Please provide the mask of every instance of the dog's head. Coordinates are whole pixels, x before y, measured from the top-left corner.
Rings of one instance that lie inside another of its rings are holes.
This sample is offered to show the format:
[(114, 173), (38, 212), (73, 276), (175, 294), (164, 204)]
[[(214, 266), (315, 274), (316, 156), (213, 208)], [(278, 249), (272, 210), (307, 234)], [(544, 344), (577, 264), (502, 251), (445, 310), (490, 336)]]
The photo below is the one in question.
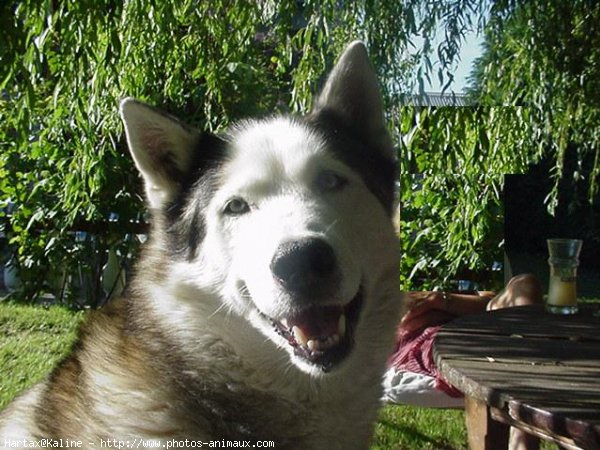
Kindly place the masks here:
[(397, 244), (390, 218), (393, 214), (394, 191), (397, 179), (394, 152), (385, 125), (376, 77), (361, 42), (349, 45), (330, 75), (310, 115), (302, 118), (279, 117), (241, 122), (221, 137), (192, 130), (173, 118), (132, 99), (123, 100), (121, 108), (129, 145), (137, 166), (144, 178), (148, 202), (162, 237), (159, 247), (186, 272), (186, 282), (205, 292), (210, 291), (222, 298), (228, 312), (245, 318), (271, 340), (288, 351), (294, 363), (306, 372), (326, 372), (338, 367), (365, 341), (389, 318), (381, 316), (395, 310), (384, 305), (396, 298), (398, 266)]

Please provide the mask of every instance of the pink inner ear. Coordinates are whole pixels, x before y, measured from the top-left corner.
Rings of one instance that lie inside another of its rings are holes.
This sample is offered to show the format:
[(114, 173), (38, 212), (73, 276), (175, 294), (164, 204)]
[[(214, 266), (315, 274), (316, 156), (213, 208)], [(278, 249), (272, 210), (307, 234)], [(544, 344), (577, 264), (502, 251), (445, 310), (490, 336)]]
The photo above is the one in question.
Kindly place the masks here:
[(153, 129), (145, 130), (142, 138), (143, 146), (150, 157), (155, 158), (161, 154), (159, 153), (165, 152), (166, 140), (164, 134), (161, 130)]
[(145, 128), (140, 135), (140, 143), (144, 153), (138, 156), (140, 165), (148, 171), (152, 173), (151, 177), (158, 177), (166, 181), (165, 176), (167, 179), (171, 169), (175, 169), (175, 167), (172, 168), (166, 167), (178, 164), (172, 159), (174, 155), (171, 151), (169, 141), (163, 130), (156, 128)]

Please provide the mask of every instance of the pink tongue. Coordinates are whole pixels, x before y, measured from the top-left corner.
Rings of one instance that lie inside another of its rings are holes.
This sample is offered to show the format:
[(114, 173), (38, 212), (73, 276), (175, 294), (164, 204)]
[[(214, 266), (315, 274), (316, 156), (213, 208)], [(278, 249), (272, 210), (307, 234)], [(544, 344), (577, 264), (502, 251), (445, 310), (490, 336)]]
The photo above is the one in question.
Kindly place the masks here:
[(344, 310), (339, 306), (327, 306), (318, 308), (314, 307), (306, 310), (289, 320), (290, 327), (297, 326), (309, 339), (314, 338), (327, 337), (337, 333), (339, 319)]

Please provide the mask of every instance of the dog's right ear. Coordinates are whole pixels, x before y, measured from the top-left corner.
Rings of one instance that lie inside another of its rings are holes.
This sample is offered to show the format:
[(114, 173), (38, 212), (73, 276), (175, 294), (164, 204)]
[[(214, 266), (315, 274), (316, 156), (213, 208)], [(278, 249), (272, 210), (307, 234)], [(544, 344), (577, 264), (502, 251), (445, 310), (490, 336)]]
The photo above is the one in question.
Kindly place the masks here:
[(120, 105), (120, 114), (124, 124), (128, 145), (136, 166), (144, 178), (146, 194), (151, 208), (157, 209), (173, 198), (179, 187), (180, 182), (187, 171), (192, 160), (192, 154), (199, 140), (201, 133), (188, 127), (176, 119), (164, 113), (159, 110), (132, 98), (125, 98)]

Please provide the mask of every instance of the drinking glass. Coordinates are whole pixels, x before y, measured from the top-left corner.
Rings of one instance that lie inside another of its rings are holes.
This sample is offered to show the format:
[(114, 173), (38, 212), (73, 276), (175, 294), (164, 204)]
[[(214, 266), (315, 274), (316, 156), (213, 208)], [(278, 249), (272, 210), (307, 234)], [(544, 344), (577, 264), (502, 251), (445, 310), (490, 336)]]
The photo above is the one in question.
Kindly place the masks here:
[(579, 255), (582, 245), (582, 240), (574, 239), (549, 239), (547, 242), (549, 254), (550, 276), (548, 298), (546, 304), (546, 310), (555, 314), (574, 314), (578, 312), (576, 283), (577, 275), (577, 268), (579, 264)]

